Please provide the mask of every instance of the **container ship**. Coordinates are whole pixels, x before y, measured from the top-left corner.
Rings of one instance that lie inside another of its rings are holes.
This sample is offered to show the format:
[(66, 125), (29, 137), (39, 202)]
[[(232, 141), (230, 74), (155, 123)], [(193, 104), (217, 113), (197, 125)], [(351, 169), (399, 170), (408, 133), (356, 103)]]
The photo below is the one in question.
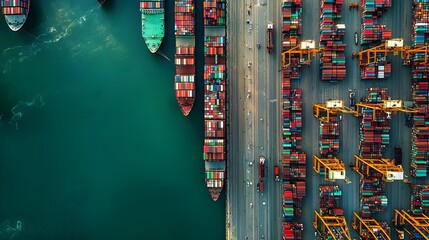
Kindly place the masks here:
[(205, 163), (205, 181), (213, 200), (217, 200), (224, 186), (226, 167), (226, 70), (226, 31), (225, 27), (226, 23), (226, 0), (205, 0), (203, 4), (204, 24), (204, 29), (205, 33), (204, 40), (204, 52), (205, 56), (204, 77), (204, 116), (205, 128), (204, 151), (203, 156)]
[(176, 98), (183, 114), (187, 116), (192, 109), (195, 99), (195, 35), (194, 28), (195, 30), (194, 17), (194, 0), (175, 0), (175, 28), (176, 44), (175, 63), (176, 67), (175, 86)]
[(10, 29), (14, 31), (18, 31), (24, 24), (28, 16), (29, 9), (30, 5), (30, 0), (1, 0), (2, 13), (5, 15), (5, 19)]
[(140, 0), (140, 6), (142, 25), (142, 35), (150, 51), (154, 53), (158, 50), (163, 40), (165, 31), (164, 22), (164, 0)]

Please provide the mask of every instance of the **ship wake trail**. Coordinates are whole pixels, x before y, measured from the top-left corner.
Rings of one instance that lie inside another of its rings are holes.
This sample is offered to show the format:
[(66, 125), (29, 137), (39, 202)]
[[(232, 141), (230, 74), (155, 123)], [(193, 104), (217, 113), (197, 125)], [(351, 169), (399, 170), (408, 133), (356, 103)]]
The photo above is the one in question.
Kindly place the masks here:
[(155, 52), (169, 61), (171, 61), (171, 59), (166, 56), (161, 50), (157, 50), (159, 51)]
[(22, 221), (18, 220), (14, 226), (12, 224), (10, 221), (6, 220), (0, 226), (0, 239), (5, 239), (12, 240), (18, 232), (19, 233), (22, 229)]
[(44, 104), (43, 97), (39, 94), (37, 94), (30, 102), (24, 101), (19, 101), (11, 110), (12, 116), (10, 120), (9, 119), (9, 124), (15, 127), (15, 129), (18, 129), (18, 121), (22, 119), (27, 108), (33, 107), (37, 107), (39, 108), (43, 107), (45, 103)]

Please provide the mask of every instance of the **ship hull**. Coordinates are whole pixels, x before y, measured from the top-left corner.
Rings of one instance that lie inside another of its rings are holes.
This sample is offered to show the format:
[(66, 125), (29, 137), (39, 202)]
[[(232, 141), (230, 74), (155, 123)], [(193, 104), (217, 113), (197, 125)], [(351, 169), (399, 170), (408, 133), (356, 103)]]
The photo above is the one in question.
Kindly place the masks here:
[(140, 1), (140, 7), (142, 23), (142, 36), (150, 52), (155, 53), (159, 48), (163, 40), (165, 34), (164, 11), (164, 0), (159, 0), (157, 1)]
[(175, 0), (175, 30), (176, 44), (175, 63), (176, 67), (175, 84), (176, 99), (177, 99), (179, 106), (184, 116), (188, 116), (193, 107), (195, 99), (195, 35), (194, 31), (195, 27), (194, 20), (194, 0)]
[(17, 31), (21, 29), (25, 23), (28, 17), (28, 14), (30, 6), (30, 0), (26, 1), (22, 1), (18, 2), (23, 6), (20, 6), (21, 8), (20, 14), (11, 14), (15, 12), (13, 12), (6, 9), (7, 7), (2, 5), (3, 14), (5, 15), (5, 20), (7, 24), (12, 31)]
[(204, 141), (203, 158), (205, 162), (205, 179), (206, 185), (213, 200), (217, 201), (223, 189), (226, 177), (226, 163), (227, 159), (226, 148), (226, 88), (226, 33), (225, 29), (226, 17), (226, 0), (217, 0), (215, 1), (205, 1), (204, 6), (204, 51), (204, 128), (205, 137)]
[(192, 98), (186, 99), (177, 98), (178, 103), (181, 110), (184, 116), (188, 116), (193, 107), (195, 99)]

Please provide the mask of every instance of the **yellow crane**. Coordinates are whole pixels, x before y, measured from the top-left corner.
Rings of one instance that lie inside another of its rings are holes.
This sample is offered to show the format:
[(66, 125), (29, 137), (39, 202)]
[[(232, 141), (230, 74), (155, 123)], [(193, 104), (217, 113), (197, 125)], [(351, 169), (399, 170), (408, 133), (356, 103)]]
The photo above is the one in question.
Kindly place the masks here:
[(390, 119), (390, 116), (392, 113), (395, 114), (399, 111), (399, 112), (412, 113), (417, 113), (418, 111), (419, 110), (409, 107), (405, 106), (403, 101), (401, 100), (383, 100), (383, 103), (369, 103), (365, 102), (357, 103), (356, 102), (357, 112), (361, 112), (359, 110), (363, 108), (366, 108), (373, 109), (373, 120), (376, 120), (376, 111), (382, 111), (386, 113), (387, 115), (387, 119)]
[(351, 240), (350, 234), (348, 228), (346, 220), (344, 216), (322, 216), (316, 211), (314, 211), (315, 215), (315, 221), (314, 219), (313, 225), (316, 230), (321, 236), (324, 239), (331, 239), (335, 240), (346, 239)]
[(350, 181), (346, 176), (346, 172), (345, 165), (343, 161), (335, 157), (331, 158), (320, 158), (315, 155), (313, 155), (313, 168), (315, 172), (320, 174), (321, 170), (324, 170), (324, 174), (325, 180), (330, 181), (334, 181), (338, 179), (341, 179), (346, 181), (346, 182)]
[(387, 57), (388, 53), (393, 53), (394, 56), (397, 56), (400, 52), (402, 57), (405, 57), (405, 53), (408, 48), (409, 50), (409, 47), (404, 47), (402, 38), (395, 38), (397, 39), (386, 40), (383, 44), (364, 50), (357, 52), (352, 53), (352, 57), (358, 57), (360, 66), (366, 66), (370, 64), (374, 64), (379, 61), (379, 58), (383, 58)]
[[(404, 55), (404, 63), (405, 65), (409, 65), (413, 64), (415, 65), (424, 64), (428, 63), (428, 56), (429, 46), (426, 45), (426, 46), (419, 47), (411, 49), (409, 48), (405, 50)], [(417, 54), (418, 53), (424, 53), (424, 58), (419, 61), (412, 61), (413, 55)], [(424, 61), (421, 61), (422, 60)]]
[[(381, 239), (377, 237), (379, 236), (384, 240), (389, 240), (391, 239), (389, 235), (381, 225), (379, 222), (372, 218), (362, 218), (355, 212), (353, 212), (354, 216), (353, 217), (352, 227), (357, 231), (362, 238), (363, 239)], [(371, 235), (370, 236), (364, 235), (365, 233), (366, 232)], [(367, 236), (367, 238), (363, 237)]]
[(351, 10), (353, 8), (358, 8), (359, 4), (357, 3), (353, 3), (349, 4), (349, 10)]
[(324, 104), (314, 104), (313, 107), (314, 116), (322, 122), (329, 122), (330, 115), (333, 114), (337, 114), (338, 112), (349, 113), (353, 114), (357, 117), (358, 112), (351, 109), (352, 108), (345, 107), (344, 102), (341, 100), (329, 100)]
[(421, 214), (417, 216), (413, 216), (403, 210), (400, 210), (394, 209), (394, 216), (393, 223), (395, 226), (400, 228), (401, 229), (397, 229), (399, 236), (400, 239), (404, 239), (404, 230), (413, 237), (414, 235), (412, 232), (413, 229), (419, 233), (423, 239), (429, 240), (429, 217), (424, 214)]
[(309, 65), (311, 62), (311, 56), (316, 57), (320, 50), (316, 48), (316, 45), (314, 40), (303, 40), (299, 45), (283, 52), (282, 55), (282, 63), (283, 67), (291, 66), (292, 62), (292, 58), (297, 57), (299, 58), (299, 64), (305, 65)]
[[(352, 53), (352, 57), (358, 57), (360, 66), (366, 66), (370, 64), (375, 64), (381, 58), (386, 58), (389, 53), (393, 53), (394, 56), (398, 56), (400, 53), (405, 65), (410, 65), (413, 63), (416, 65), (420, 64), (424, 64), (428, 63), (429, 46), (425, 46), (414, 48), (408, 46), (404, 46), (402, 38), (394, 38), (396, 39), (386, 40), (385, 43), (379, 45), (368, 49), (357, 52)], [(421, 61), (412, 61), (413, 56), (418, 53), (423, 53), (425, 57), (419, 60)]]
[(363, 177), (367, 177), (373, 172), (380, 172), (383, 176), (383, 181), (391, 182), (395, 180), (403, 180), (404, 178), (403, 169), (401, 165), (395, 165), (392, 160), (384, 158), (378, 159), (365, 159), (358, 156), (354, 155), (355, 160), (355, 164), (353, 168), (358, 173)]

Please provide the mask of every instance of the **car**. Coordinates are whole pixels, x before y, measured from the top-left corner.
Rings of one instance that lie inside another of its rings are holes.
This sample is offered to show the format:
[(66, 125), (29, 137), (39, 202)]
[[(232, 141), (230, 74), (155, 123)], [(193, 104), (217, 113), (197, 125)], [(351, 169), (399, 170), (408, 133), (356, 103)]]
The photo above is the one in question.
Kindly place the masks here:
[(354, 34), (355, 45), (358, 45), (358, 34), (356, 31)]
[(259, 48), (260, 50), (260, 46), (261, 46), (259, 42), (257, 45), (258, 50)]

